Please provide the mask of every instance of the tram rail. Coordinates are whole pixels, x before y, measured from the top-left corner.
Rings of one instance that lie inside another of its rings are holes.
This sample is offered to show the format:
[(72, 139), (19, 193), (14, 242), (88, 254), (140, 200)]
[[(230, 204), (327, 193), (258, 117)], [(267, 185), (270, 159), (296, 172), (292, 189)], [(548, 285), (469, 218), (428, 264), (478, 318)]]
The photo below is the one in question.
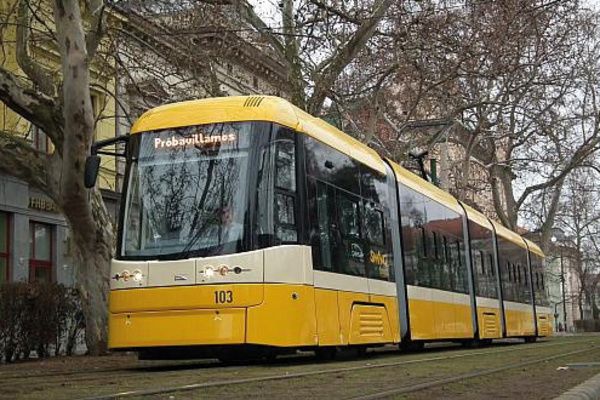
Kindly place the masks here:
[(526, 350), (524, 345), (514, 345), (507, 349), (481, 350), (476, 350), (465, 353), (397, 361), (376, 363), (372, 361), (364, 365), (333, 368), (325, 368), (316, 370), (296, 372), (288, 372), (272, 375), (194, 383), (160, 388), (124, 391), (102, 395), (82, 398), (81, 400), (104, 400), (157, 395), (206, 389), (263, 382), (287, 380), (315, 376), (325, 374), (337, 374), (372, 369), (406, 366), (422, 363), (450, 360), (483, 355), (501, 354), (519, 350), (523, 351), (538, 349), (542, 347), (548, 347), (589, 343), (585, 349), (565, 352), (538, 359), (530, 360), (496, 368), (492, 368), (474, 373), (462, 374), (432, 381), (363, 396), (365, 398), (379, 398), (397, 394), (421, 390), (479, 376), (492, 374), (510, 369), (543, 362), (586, 352), (600, 347), (595, 340), (576, 341), (556, 343), (548, 343), (533, 345), (526, 345)]

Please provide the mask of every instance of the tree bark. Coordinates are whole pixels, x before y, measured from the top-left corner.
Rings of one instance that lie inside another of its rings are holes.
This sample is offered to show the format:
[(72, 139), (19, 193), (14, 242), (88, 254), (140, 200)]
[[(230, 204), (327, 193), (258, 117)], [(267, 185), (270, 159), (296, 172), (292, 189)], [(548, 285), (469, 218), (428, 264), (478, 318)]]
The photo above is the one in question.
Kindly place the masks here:
[[(80, 294), (85, 320), (86, 343), (89, 354), (98, 355), (106, 353), (108, 342), (108, 314), (107, 310), (109, 287), (109, 267), (113, 251), (113, 239), (112, 224), (99, 190), (94, 189), (90, 194), (90, 201), (93, 214), (94, 226), (79, 224), (79, 220), (73, 217), (69, 218), (69, 226), (75, 249), (77, 288)], [(93, 229), (91, 241), (88, 229)]]
[(108, 276), (113, 240), (110, 219), (98, 188), (87, 191), (83, 185), (83, 175), (86, 156), (89, 152), (94, 133), (94, 117), (90, 94), (90, 76), (87, 50), (90, 44), (86, 42), (81, 13), (78, 0), (56, 0), (54, 11), (63, 77), (63, 109), (64, 137), (59, 185), (60, 205), (69, 224), (75, 249), (75, 258), (77, 262), (77, 286), (81, 293), (83, 309), (86, 320), (86, 340), (89, 352), (95, 355), (104, 353), (107, 349), (107, 310)]

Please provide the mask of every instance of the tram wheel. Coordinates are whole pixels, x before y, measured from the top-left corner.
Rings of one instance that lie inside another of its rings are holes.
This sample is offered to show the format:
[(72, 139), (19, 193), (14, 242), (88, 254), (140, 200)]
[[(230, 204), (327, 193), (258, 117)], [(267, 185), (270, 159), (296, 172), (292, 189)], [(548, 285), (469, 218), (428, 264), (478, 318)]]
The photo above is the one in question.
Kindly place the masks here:
[(537, 337), (535, 336), (529, 336), (524, 338), (525, 343), (535, 343), (537, 339)]
[(417, 352), (423, 350), (424, 348), (425, 343), (421, 341), (408, 341), (406, 342), (401, 342), (400, 344), (400, 348), (402, 351), (411, 352)]
[(478, 339), (468, 339), (470, 340), (465, 340), (461, 342), (461, 345), (465, 348), (478, 348), (482, 346), (482, 341)]
[(315, 355), (317, 359), (324, 361), (329, 361), (335, 359), (335, 358), (337, 354), (337, 348), (335, 347), (318, 347), (315, 351)]

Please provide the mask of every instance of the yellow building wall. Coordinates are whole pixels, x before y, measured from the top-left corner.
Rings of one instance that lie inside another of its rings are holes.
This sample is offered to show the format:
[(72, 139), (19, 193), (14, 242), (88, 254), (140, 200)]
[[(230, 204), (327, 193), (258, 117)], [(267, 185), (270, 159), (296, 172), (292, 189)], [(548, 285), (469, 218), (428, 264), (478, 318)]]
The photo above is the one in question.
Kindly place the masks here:
[[(92, 64), (91, 69), (92, 101), (95, 107), (97, 123), (95, 134), (96, 140), (114, 137), (116, 130), (116, 106), (114, 98), (110, 93), (115, 93), (116, 79), (116, 73), (111, 63)], [(16, 0), (0, 0), (0, 20), (9, 22), (1, 28), (2, 41), (0, 55), (0, 66), (12, 72), (25, 81), (29, 80), (18, 65), (16, 58), (16, 30), (17, 4)], [(36, 36), (36, 32), (43, 32), (49, 29), (33, 19), (34, 33), (31, 37), (30, 53), (33, 59), (50, 71), (51, 76), (59, 77), (61, 73), (60, 58), (55, 44), (48, 41), (40, 40)], [(33, 142), (33, 128), (29, 122), (13, 111), (0, 101), (0, 130), (16, 134)], [(100, 188), (112, 190), (116, 190), (116, 163), (114, 157), (102, 157), (100, 176), (98, 181)], [(31, 8), (36, 9), (40, 6), (42, 15), (46, 17), (52, 15), (51, 2), (44, 0), (39, 1), (31, 0)], [(50, 29), (54, 30), (53, 22), (46, 19), (45, 23)], [(108, 50), (106, 43), (101, 46), (101, 50)], [(37, 33), (42, 38), (44, 33)], [(48, 151), (53, 152), (52, 145)]]

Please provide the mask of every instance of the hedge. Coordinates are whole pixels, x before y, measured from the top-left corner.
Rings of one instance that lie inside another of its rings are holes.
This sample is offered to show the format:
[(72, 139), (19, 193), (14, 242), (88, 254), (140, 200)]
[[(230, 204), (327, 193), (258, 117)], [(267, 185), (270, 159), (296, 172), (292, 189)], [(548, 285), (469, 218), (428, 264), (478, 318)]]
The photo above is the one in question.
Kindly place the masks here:
[(84, 321), (78, 293), (75, 289), (52, 283), (34, 283), (17, 282), (0, 284), (0, 361), (11, 362), (22, 359), (26, 359), (34, 355), (40, 358), (58, 355), (72, 355), (78, 343), (83, 341), (82, 337), (84, 333)]

